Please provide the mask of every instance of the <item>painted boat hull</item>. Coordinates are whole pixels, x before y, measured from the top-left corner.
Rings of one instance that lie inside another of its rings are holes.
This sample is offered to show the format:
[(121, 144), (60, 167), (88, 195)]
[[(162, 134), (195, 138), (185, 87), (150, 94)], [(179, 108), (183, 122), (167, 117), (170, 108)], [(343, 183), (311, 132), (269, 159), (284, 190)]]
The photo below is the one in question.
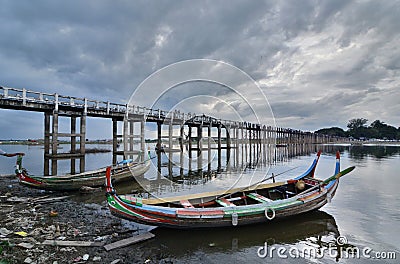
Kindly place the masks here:
[[(320, 209), (322, 207), (329, 202), (335, 193), (338, 186), (338, 179), (335, 184), (331, 185), (329, 189), (324, 189), (309, 193), (305, 196), (294, 197), (274, 203), (253, 205), (218, 208), (195, 208), (171, 209), (148, 205), (143, 204), (140, 206), (128, 203), (124, 198), (124, 196), (120, 197), (113, 195), (108, 195), (108, 201), (110, 210), (113, 215), (129, 220), (144, 224), (153, 225), (170, 228), (192, 229), (193, 228), (211, 228), (220, 227), (241, 226), (262, 223), (266, 223)], [(237, 216), (237, 224), (234, 223), (235, 213)], [(268, 213), (268, 217), (273, 219), (268, 219), (265, 214), (266, 210)]]
[[(106, 170), (107, 199), (110, 211), (114, 215), (129, 220), (144, 224), (172, 228), (189, 229), (240, 226), (270, 222), (320, 209), (334, 197), (339, 184), (339, 178), (352, 171), (354, 166), (340, 172), (340, 156), (338, 152), (336, 158), (335, 175), (323, 181), (314, 179), (314, 172), (319, 159), (320, 151), (316, 158), (307, 171), (294, 179), (283, 182), (267, 184), (259, 184), (239, 189), (233, 189), (228, 192), (213, 192), (163, 198), (144, 199), (130, 195), (117, 195), (112, 186), (110, 168)], [(229, 200), (224, 198), (230, 196)]]
[[(34, 188), (55, 191), (75, 191), (84, 186), (93, 187), (100, 187), (105, 186), (105, 174), (106, 168), (74, 175), (60, 176), (30, 176), (25, 173), (23, 169), (16, 173), (20, 184)], [(133, 177), (142, 175), (149, 170), (151, 163), (150, 159), (141, 163), (134, 163), (127, 165), (113, 167), (113, 182), (119, 182), (124, 181), (129, 179), (133, 179)]]

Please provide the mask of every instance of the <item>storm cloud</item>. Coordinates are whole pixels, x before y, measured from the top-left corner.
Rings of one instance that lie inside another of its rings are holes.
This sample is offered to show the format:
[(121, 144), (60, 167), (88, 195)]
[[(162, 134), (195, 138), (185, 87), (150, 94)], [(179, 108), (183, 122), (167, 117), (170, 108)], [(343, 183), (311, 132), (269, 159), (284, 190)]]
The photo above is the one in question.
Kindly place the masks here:
[[(400, 1), (144, 1), (1, 1), (0, 12), (0, 85), (11, 87), (125, 103), (139, 84), (151, 74), (161, 68), (178, 61), (203, 58), (223, 61), (241, 69), (252, 77), (262, 89), (273, 109), (277, 125), (296, 129), (313, 130), (328, 126), (340, 126), (345, 128), (348, 120), (357, 117), (364, 117), (371, 121), (378, 119), (397, 127), (400, 123), (400, 88), (400, 29)], [(1, 127), (0, 138), (13, 138), (43, 137), (42, 117), (25, 112), (1, 110)], [(211, 108), (216, 114), (230, 111), (216, 101), (208, 103), (203, 97), (196, 106), (182, 105), (184, 111), (206, 112)], [(243, 111), (241, 115), (245, 118), (248, 112), (231, 91), (221, 89), (218, 93), (208, 92), (227, 101), (230, 106)], [(182, 88), (172, 90), (160, 105), (172, 104), (183, 95)], [(109, 137), (111, 132), (102, 134), (100, 130), (88, 127), (88, 138)], [(23, 130), (23, 116), (31, 118), (29, 131)], [(94, 120), (93, 126), (108, 125), (108, 121)], [(192, 88), (187, 84), (184, 89), (196, 89), (196, 83)], [(250, 98), (254, 93), (250, 91), (246, 96)]]

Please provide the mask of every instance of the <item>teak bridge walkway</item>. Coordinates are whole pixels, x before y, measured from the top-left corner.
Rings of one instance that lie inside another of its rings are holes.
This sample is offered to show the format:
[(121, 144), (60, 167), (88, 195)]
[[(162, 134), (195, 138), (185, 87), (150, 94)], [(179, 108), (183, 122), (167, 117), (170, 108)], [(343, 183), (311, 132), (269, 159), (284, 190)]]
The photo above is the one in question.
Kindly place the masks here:
[[(6, 109), (44, 112), (44, 175), (50, 175), (50, 159), (51, 161), (51, 175), (57, 174), (57, 159), (80, 159), (80, 171), (84, 171), (85, 165), (84, 161), (86, 137), (86, 117), (98, 117), (112, 120), (113, 150), (113, 163), (116, 163), (117, 155), (122, 155), (126, 158), (145, 153), (145, 122), (157, 123), (157, 147), (163, 147), (165, 152), (178, 152), (183, 151), (183, 145), (187, 146), (190, 159), (194, 150), (200, 153), (205, 149), (211, 154), (211, 149), (216, 149), (220, 158), (222, 149), (238, 148), (239, 144), (256, 143), (261, 145), (276, 146), (329, 143), (341, 141), (340, 138), (292, 129), (275, 127), (258, 124), (219, 119), (204, 115), (186, 114), (176, 110), (171, 112), (149, 108), (69, 96), (31, 91), (26, 89), (19, 89), (0, 86), (0, 108)], [(71, 153), (57, 153), (59, 138), (69, 138), (71, 143)], [(61, 133), (59, 129), (59, 116), (65, 116), (70, 118), (70, 133)], [(162, 125), (168, 126), (168, 135), (162, 135)], [(118, 143), (121, 139), (123, 143), (123, 151), (118, 151)], [(122, 122), (122, 134), (118, 134), (118, 122)], [(75, 173), (75, 160), (71, 164), (71, 173)], [(179, 134), (174, 136), (174, 127), (178, 127)], [(203, 129), (207, 129), (207, 137), (203, 137)], [(77, 131), (77, 119), (79, 119), (79, 131)], [(212, 129), (217, 136), (212, 137)], [(139, 151), (135, 146), (141, 145)], [(79, 149), (76, 148), (79, 142)]]

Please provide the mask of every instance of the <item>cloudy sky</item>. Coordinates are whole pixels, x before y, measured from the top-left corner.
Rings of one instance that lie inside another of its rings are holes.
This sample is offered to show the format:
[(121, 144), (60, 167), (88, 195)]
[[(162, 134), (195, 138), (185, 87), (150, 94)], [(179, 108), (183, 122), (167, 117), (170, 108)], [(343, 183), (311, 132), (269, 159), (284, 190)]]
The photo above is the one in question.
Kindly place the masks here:
[[(150, 75), (163, 67), (183, 60), (206, 59), (221, 61), (239, 68), (254, 79), (268, 99), (278, 126), (313, 131), (323, 127), (337, 126), (345, 128), (349, 119), (359, 117), (367, 118), (371, 122), (378, 119), (396, 127), (400, 126), (400, 1), (286, 1), (79, 1), (28, 1), (0, 0), (0, 85), (10, 87), (126, 103), (138, 85)], [(190, 99), (190, 104), (181, 103), (182, 111), (204, 112), (216, 115), (230, 110), (229, 106), (240, 112), (241, 103), (232, 93), (216, 84), (186, 84), (169, 91), (163, 98), (160, 107), (178, 103), (176, 97), (183, 101), (183, 91)], [(0, 138), (12, 138), (43, 137), (43, 114), (5, 110), (0, 110)], [(110, 121), (88, 118), (88, 138), (105, 138), (111, 135)], [(259, 99), (256, 92), (250, 89), (244, 97), (249, 100)], [(245, 120), (248, 111), (244, 110), (240, 115)], [(155, 93), (148, 87), (148, 93)]]

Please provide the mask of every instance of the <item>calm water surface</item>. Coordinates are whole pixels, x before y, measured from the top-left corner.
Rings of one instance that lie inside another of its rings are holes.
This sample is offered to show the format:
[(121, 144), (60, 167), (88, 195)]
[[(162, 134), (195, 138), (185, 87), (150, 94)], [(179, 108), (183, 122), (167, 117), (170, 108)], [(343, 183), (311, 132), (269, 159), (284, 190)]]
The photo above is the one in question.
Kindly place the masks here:
[[(317, 168), (316, 177), (323, 179), (333, 175), (336, 149), (341, 151), (341, 168), (356, 165), (356, 170), (342, 178), (337, 192), (333, 200), (319, 211), (291, 218), (285, 221), (269, 223), (247, 227), (212, 230), (188, 231), (161, 229), (152, 230), (157, 237), (141, 245), (144, 249), (156, 252), (157, 256), (167, 257), (178, 263), (278, 263), (282, 262), (297, 263), (377, 263), (397, 263), (400, 256), (400, 198), (399, 194), (400, 182), (398, 171), (400, 167), (400, 147), (394, 146), (330, 146), (325, 149)], [(154, 165), (141, 181), (142, 185), (161, 196), (177, 192), (181, 194), (200, 191), (229, 188), (233, 186), (242, 186), (263, 179), (266, 174), (277, 173), (295, 168), (279, 177), (279, 180), (289, 179), (305, 171), (315, 157), (315, 152), (292, 158), (285, 157), (271, 166), (265, 164), (261, 166), (243, 166), (241, 157), (226, 165), (226, 152), (220, 169), (214, 159), (209, 168), (207, 162), (207, 156), (203, 156), (201, 162), (193, 160), (191, 165), (184, 159), (184, 170), (176, 166), (168, 166), (169, 158), (163, 153), (159, 163), (156, 157), (152, 161)], [(8, 152), (21, 151), (27, 153), (24, 163), (32, 174), (41, 174), (43, 169), (43, 149), (39, 146), (9, 146), (1, 145), (2, 149)], [(111, 160), (111, 153), (86, 155), (86, 170), (108, 165)], [(11, 174), (13, 170), (13, 159), (0, 158), (0, 174)], [(119, 193), (140, 191), (140, 185), (132, 183), (126, 183), (117, 187)], [(376, 253), (396, 254), (397, 260), (381, 259), (374, 259)], [(360, 250), (360, 258), (346, 255), (345, 249)], [(274, 247), (272, 255), (268, 254), (265, 258), (258, 257), (258, 253), (264, 253), (265, 243), (269, 252)], [(68, 171), (70, 161), (64, 161), (58, 164), (61, 170)], [(87, 202), (102, 202), (104, 198), (102, 193), (98, 198), (81, 200)], [(175, 153), (171, 160), (179, 164), (180, 160), (179, 153)], [(367, 258), (363, 256), (363, 249), (372, 257)], [(318, 259), (309, 255), (317, 251)], [(111, 146), (101, 145), (92, 147), (106, 148)], [(162, 177), (158, 176), (157, 170), (161, 170)], [(282, 257), (278, 256), (277, 250), (281, 250)], [(299, 253), (301, 258), (292, 257)], [(204, 170), (196, 170), (201, 166)], [(306, 256), (302, 255), (305, 250)]]

